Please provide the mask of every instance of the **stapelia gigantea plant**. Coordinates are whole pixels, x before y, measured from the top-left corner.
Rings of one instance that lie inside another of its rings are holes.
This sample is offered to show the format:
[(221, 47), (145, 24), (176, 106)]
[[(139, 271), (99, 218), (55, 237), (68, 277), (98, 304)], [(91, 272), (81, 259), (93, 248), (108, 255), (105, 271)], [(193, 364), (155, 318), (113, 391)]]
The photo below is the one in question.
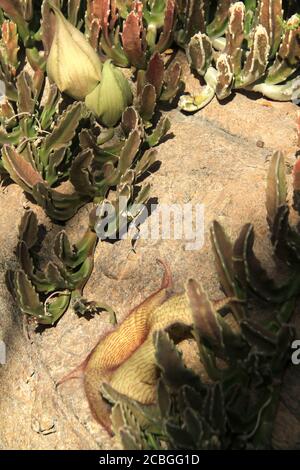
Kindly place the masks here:
[(120, 0), (116, 2), (109, 0), (92, 1), (88, 10), (88, 23), (90, 31), (90, 42), (99, 49), (100, 54), (111, 58), (114, 63), (121, 67), (132, 67), (136, 69), (137, 88), (136, 105), (147, 126), (153, 114), (157, 101), (166, 102), (172, 101), (180, 89), (181, 68), (177, 62), (167, 63), (162, 54), (172, 44), (176, 18), (176, 9), (175, 0), (154, 0), (132, 1)]
[(101, 311), (105, 310), (111, 314), (111, 322), (115, 323), (115, 315), (111, 308), (105, 304), (88, 300), (82, 297), (84, 288), (93, 270), (94, 264), (94, 255), (98, 240), (95, 229), (96, 223), (96, 208), (90, 212), (88, 227), (85, 232), (77, 242), (72, 245), (66, 232), (62, 230), (57, 234), (47, 254), (41, 245), (41, 235), (42, 231), (35, 214), (32, 210), (26, 210), (20, 222), (18, 241), (15, 252), (18, 264), (17, 269), (6, 271), (6, 282), (9, 290), (20, 310), (31, 323), (42, 325), (54, 325), (67, 310), (70, 305), (78, 316), (92, 317)]
[[(280, 0), (245, 0), (244, 2), (220, 1), (216, 10), (214, 22), (208, 23), (210, 2), (201, 2), (199, 27), (199, 31), (192, 36), (186, 48), (191, 67), (196, 72), (205, 79), (206, 85), (198, 96), (187, 95), (182, 97), (179, 106), (185, 111), (195, 111), (204, 107), (216, 94), (219, 100), (225, 100), (234, 90), (243, 89), (259, 92), (273, 100), (286, 101), (299, 98), (300, 90), (300, 83), (297, 77), (300, 63), (300, 25), (299, 6), (292, 2), (285, 4)], [(192, 29), (187, 18), (188, 23), (183, 29), (179, 37), (190, 38)], [(182, 1), (180, 5), (186, 8), (187, 2)], [(218, 27), (211, 27), (217, 22)], [(297, 11), (292, 16), (288, 14)]]
[[(169, 130), (170, 122), (163, 117), (154, 128), (153, 121), (157, 101), (171, 101), (178, 92), (181, 70), (177, 63), (167, 66), (163, 53), (175, 42), (186, 49), (193, 69), (203, 76), (208, 85), (199, 97), (182, 97), (180, 106), (187, 111), (201, 109), (215, 94), (223, 100), (235, 89), (251, 89), (276, 99), (289, 99), (297, 90), (295, 78), (299, 68), (299, 19), (296, 2), (244, 0), (246, 2), (182, 0), (123, 1), (97, 0), (44, 1), (40, 4), (30, 0), (0, 0), (0, 78), (5, 84), (5, 97), (2, 101), (0, 113), (1, 174), (14, 180), (56, 221), (67, 221), (84, 203), (104, 201), (111, 189), (115, 188), (115, 198), (109, 199), (115, 214), (108, 228), (109, 235), (119, 230), (137, 215), (137, 203), (147, 201), (150, 185), (142, 187), (136, 198), (135, 185), (156, 159), (156, 152), (153, 148)], [(286, 264), (291, 276), (281, 286), (268, 276), (253, 252), (254, 232), (252, 225), (246, 225), (233, 246), (221, 226), (214, 222), (212, 240), (220, 282), (227, 297), (237, 299), (238, 303), (230, 305), (235, 321), (234, 326), (215, 309), (200, 285), (191, 280), (185, 288), (195, 320), (189, 334), (196, 340), (202, 362), (211, 382), (204, 382), (196, 372), (187, 368), (173, 342), (173, 335), (161, 330), (154, 337), (157, 367), (160, 377), (157, 393), (158, 407), (147, 408), (117, 393), (110, 386), (103, 386), (102, 393), (113, 405), (112, 418), (114, 428), (126, 448), (160, 448), (165, 446), (175, 449), (263, 448), (271, 446), (272, 428), (293, 331), (288, 324), (300, 289), (299, 266), (299, 233), (289, 222), (283, 156), (276, 153), (271, 164), (268, 186), (267, 211), (275, 255)], [(93, 257), (97, 241), (95, 211), (91, 212), (90, 223), (82, 238), (72, 246), (64, 230), (58, 234), (45, 264), (39, 250), (39, 226), (34, 212), (26, 211), (21, 221), (16, 252), (19, 268), (7, 273), (7, 283), (21, 311), (38, 324), (53, 325), (62, 316), (71, 303), (78, 314), (92, 315), (105, 306), (82, 299), (82, 291), (93, 269)], [(276, 315), (259, 323), (249, 316), (248, 300), (273, 307)], [(135, 94), (120, 69), (115, 67), (132, 67), (136, 80)], [(295, 167), (294, 207), (299, 213), (299, 163)], [(121, 196), (126, 200), (126, 218), (119, 204)]]
[(92, 214), (88, 230), (79, 242), (72, 246), (64, 230), (58, 234), (54, 242), (54, 260), (49, 261), (44, 270), (40, 267), (39, 244), (39, 228), (36, 215), (31, 211), (26, 211), (22, 218), (19, 229), (19, 238), (16, 253), (19, 264), (17, 271), (7, 271), (7, 284), (21, 311), (39, 324), (52, 325), (58, 320), (67, 309), (71, 300), (80, 299), (84, 287), (93, 269), (94, 255), (97, 239), (94, 229), (94, 213)]
[[(5, 83), (5, 95), (0, 106), (0, 143), (2, 147), (0, 166), (2, 177), (8, 176), (13, 180), (45, 210), (48, 216), (57, 221), (65, 221), (71, 218), (81, 206), (90, 201), (100, 202), (104, 200), (111, 188), (117, 188), (116, 197), (125, 193), (130, 205), (134, 202), (134, 189), (142, 173), (147, 171), (155, 159), (156, 151), (151, 150), (169, 130), (170, 124), (168, 118), (162, 118), (154, 128), (152, 120), (158, 98), (170, 100), (176, 94), (180, 80), (180, 71), (177, 65), (166, 72), (162, 59), (158, 52), (153, 55), (139, 79), (133, 109), (131, 85), (120, 70), (106, 57), (100, 60), (101, 38), (95, 39), (95, 27), (108, 11), (108, 4), (102, 0), (85, 2), (75, 1), (44, 0), (41, 5), (29, 0), (24, 2), (0, 0), (1, 41), (0, 46), (0, 79)], [(145, 201), (149, 193), (149, 185), (140, 192), (139, 202)], [(119, 17), (117, 8), (114, 13)]]
[[(1, 149), (0, 172), (3, 179), (9, 177), (23, 189), (47, 214), (54, 221), (64, 222), (70, 219), (80, 207), (89, 202), (100, 203), (110, 194), (109, 203), (115, 212), (106, 232), (108, 236), (115, 235), (139, 214), (140, 207), (149, 197), (150, 185), (139, 182), (156, 159), (157, 152), (154, 148), (170, 128), (169, 119), (163, 117), (152, 125), (157, 99), (171, 100), (177, 92), (180, 80), (180, 69), (177, 64), (167, 70), (159, 52), (147, 56), (148, 64), (139, 76), (133, 103), (132, 84), (102, 51), (99, 38), (95, 44), (94, 27), (98, 15), (106, 14), (107, 1), (44, 1), (40, 4), (30, 1), (12, 1), (0, 0), (0, 78), (5, 86), (5, 94), (0, 103), (0, 141)], [(96, 220), (94, 216), (82, 239), (72, 247), (64, 232), (55, 240), (53, 253), (45, 268), (41, 267), (41, 254), (38, 250), (38, 230), (36, 217), (31, 212), (25, 214), (20, 226), (20, 235), (16, 253), (21, 268), (16, 272), (8, 272), (7, 282), (21, 311), (40, 324), (55, 324), (71, 303), (78, 314), (93, 314), (103, 307), (81, 298), (82, 290), (92, 271), (93, 255), (97, 240), (95, 232)], [(100, 208), (97, 227), (101, 226), (103, 213)]]
[[(267, 198), (267, 216), (275, 257), (281, 261), (280, 273), (286, 272), (286, 279), (279, 283), (277, 273), (271, 278), (267, 273), (253, 251), (254, 227), (247, 223), (242, 229), (236, 242), (232, 245), (220, 224), (215, 221), (211, 230), (212, 245), (215, 254), (216, 268), (223, 291), (228, 299), (236, 298), (240, 303), (228, 304), (235, 321), (217, 311), (202, 287), (195, 280), (189, 280), (186, 286), (186, 293), (193, 315), (194, 322), (189, 336), (195, 340), (205, 374), (200, 375), (187, 367), (175, 344), (180, 342), (180, 329), (156, 332), (153, 339), (156, 349), (156, 360), (159, 379), (157, 389), (157, 406), (145, 406), (119, 393), (107, 384), (102, 384), (102, 394), (112, 405), (112, 420), (113, 428), (126, 449), (161, 449), (166, 448), (182, 450), (191, 449), (262, 449), (272, 448), (272, 435), (284, 372), (289, 364), (290, 346), (294, 336), (291, 320), (300, 292), (299, 250), (300, 238), (298, 227), (290, 225), (284, 157), (278, 151), (272, 158), (268, 177)], [(299, 160), (294, 167), (294, 209), (299, 213)], [(253, 315), (253, 303), (259, 307), (260, 317)], [(187, 328), (182, 325), (182, 339), (187, 338)]]

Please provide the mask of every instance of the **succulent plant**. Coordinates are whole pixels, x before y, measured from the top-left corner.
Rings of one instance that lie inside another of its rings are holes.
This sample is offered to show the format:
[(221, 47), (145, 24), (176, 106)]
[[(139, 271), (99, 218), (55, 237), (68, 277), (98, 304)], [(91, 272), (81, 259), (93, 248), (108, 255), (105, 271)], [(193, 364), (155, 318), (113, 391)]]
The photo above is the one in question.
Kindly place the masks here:
[(224, 39), (216, 36), (206, 24), (192, 37), (187, 47), (187, 54), (192, 68), (205, 79), (206, 85), (198, 96), (187, 95), (182, 97), (179, 105), (183, 111), (195, 111), (202, 108), (216, 95), (221, 100), (226, 99), (234, 90), (243, 89), (259, 92), (272, 99), (280, 101), (287, 101), (298, 98), (300, 93), (299, 81), (295, 75), (299, 69), (300, 59), (299, 50), (300, 26), (299, 7), (295, 14), (285, 20), (282, 0), (261, 0), (257, 1), (233, 2), (225, 15), (225, 2), (219, 2), (220, 9), (216, 10), (216, 18), (224, 5), (224, 17), (229, 18)]
[(49, 4), (53, 10), (55, 15), (55, 32), (49, 55), (47, 59), (47, 72), (49, 77), (58, 87), (61, 92), (64, 92), (78, 100), (84, 100), (89, 94), (93, 92), (101, 80), (102, 76), (102, 64), (98, 55), (82, 33), (65, 18), (61, 11), (56, 5), (49, 2)]
[(185, 48), (195, 34), (202, 33), (207, 33), (209, 37), (216, 39), (223, 36), (228, 22), (228, 12), (233, 0), (219, 0), (215, 1), (199, 0), (176, 0), (176, 4), (178, 12), (178, 19), (176, 27), (175, 39), (181, 47)]
[(128, 81), (119, 69), (112, 64), (110, 60), (107, 60), (103, 66), (101, 77), (101, 81), (95, 89), (91, 93), (86, 96), (85, 103), (88, 109), (92, 111), (97, 117), (101, 123), (107, 127), (113, 127), (119, 122), (123, 112), (132, 102), (133, 98), (131, 88)]
[[(120, 233), (140, 214), (141, 204), (146, 203), (149, 196), (150, 186), (141, 182), (142, 178), (156, 159), (155, 147), (169, 130), (171, 122), (163, 116), (155, 127), (151, 121), (157, 101), (165, 90), (171, 100), (180, 77), (171, 80), (168, 72), (161, 77), (160, 94), (156, 90), (151, 115), (147, 111), (146, 94), (136, 99), (137, 107), (128, 107), (132, 102), (132, 92), (127, 78), (111, 63), (110, 54), (101, 57), (100, 35), (95, 43), (99, 11), (104, 22), (110, 2), (90, 1), (83, 5), (78, 1), (44, 0), (40, 5), (30, 0), (0, 0), (0, 79), (5, 87), (0, 106), (0, 142), (1, 148), (0, 173), (3, 178), (8, 176), (24, 190), (27, 195), (43, 208), (52, 220), (65, 222), (73, 216), (81, 206), (91, 201), (99, 204), (98, 217), (92, 216), (87, 232), (79, 242), (72, 247), (65, 231), (56, 236), (51, 259), (44, 268), (39, 247), (37, 219), (33, 212), (27, 211), (21, 221), (16, 253), (20, 267), (16, 272), (8, 271), (7, 278), (9, 288), (22, 312), (39, 324), (54, 325), (71, 304), (78, 315), (92, 316), (100, 310), (107, 309), (115, 323), (114, 313), (108, 306), (82, 298), (82, 290), (93, 269), (93, 256), (98, 237), (102, 237), (101, 228), (105, 209), (110, 205), (112, 217), (105, 235), (110, 238)], [(162, 49), (170, 22), (158, 27), (164, 17), (165, 4), (157, 2), (152, 10), (145, 4), (154, 37), (154, 27), (158, 28), (159, 43)], [(127, 2), (117, 2), (120, 12), (120, 22), (124, 22), (131, 8)], [(152, 85), (151, 79), (146, 78), (141, 86)], [(127, 22), (127, 44), (132, 39)], [(145, 60), (151, 52), (149, 47)], [(141, 7), (138, 1), (136, 7)]]
[(39, 248), (40, 242), (39, 238), (40, 230), (36, 215), (28, 209), (23, 216), (19, 228), (19, 238), (16, 253), (19, 265), (19, 269), (7, 272), (7, 284), (21, 312), (38, 324), (49, 325), (55, 324), (68, 308), (71, 302), (81, 301), (82, 291), (92, 272), (94, 263), (94, 252), (97, 242), (97, 237), (94, 230), (95, 220), (94, 210), (91, 214), (89, 227), (84, 235), (76, 244), (72, 245), (65, 231), (61, 231), (55, 238), (51, 258), (43, 268)]
[(300, 113), (298, 110), (297, 117), (297, 138), (298, 136), (297, 144), (299, 150), (300, 148)]
[[(227, 321), (216, 313), (201, 286), (192, 280), (188, 282), (187, 290), (194, 313), (194, 324), (193, 335), (197, 342), (202, 363), (210, 379), (206, 381), (191, 369), (187, 368), (181, 355), (176, 348), (171, 335), (162, 331), (155, 334), (156, 358), (160, 378), (157, 390), (158, 408), (144, 406), (117, 393), (107, 385), (102, 388), (102, 392), (108, 401), (113, 404), (112, 417), (113, 426), (126, 449), (163, 449), (166, 442), (168, 448), (178, 450), (271, 448), (272, 427), (278, 403), (282, 375), (288, 363), (290, 345), (293, 338), (293, 331), (289, 326), (283, 325), (275, 332), (248, 319), (240, 322), (239, 329), (232, 329)], [(222, 367), (216, 365), (221, 361)]]
[[(300, 235), (298, 229), (289, 225), (284, 157), (282, 153), (276, 152), (272, 159), (268, 176), (267, 199), (267, 215), (275, 257), (286, 265), (286, 280), (279, 283), (277, 274), (271, 279), (253, 251), (254, 231), (252, 224), (245, 224), (233, 246), (220, 224), (215, 221), (211, 230), (211, 235), (217, 270), (224, 294), (230, 298), (234, 295), (240, 302), (228, 304), (235, 320), (217, 311), (200, 284), (193, 280), (187, 282), (186, 293), (193, 316), (193, 326), (189, 335), (196, 342), (204, 374), (199, 373), (187, 367), (183, 356), (176, 347), (177, 343), (186, 338), (187, 330), (172, 329), (157, 331), (154, 335), (158, 379), (157, 392), (157, 405), (144, 405), (118, 392), (111, 385), (103, 384), (101, 390), (102, 395), (112, 406), (112, 418), (113, 428), (126, 449), (243, 449), (264, 449), (272, 447), (272, 431), (280, 396), (280, 391), (284, 373), (289, 362), (290, 348), (294, 335), (290, 321), (300, 294), (299, 255)], [(300, 169), (298, 160), (294, 170), (294, 209), (299, 213)], [(253, 303), (266, 313), (253, 316)]]
[[(171, 128), (167, 117), (156, 120), (157, 103), (173, 101), (181, 87), (181, 67), (167, 51), (175, 43), (186, 50), (192, 68), (207, 84), (198, 96), (183, 96), (180, 101), (181, 110), (195, 111), (206, 105), (215, 95), (222, 101), (238, 88), (255, 91), (277, 100), (299, 99), (300, 33), (299, 2), (292, 0), (246, 0), (240, 3), (229, 0), (86, 0), (45, 0), (39, 3), (29, 0), (0, 0), (0, 79), (5, 85), (5, 96), (0, 103), (0, 174), (11, 178), (55, 221), (68, 221), (82, 205), (91, 202), (100, 205), (92, 211), (87, 232), (73, 246), (64, 230), (59, 233), (46, 260), (40, 247), (40, 229), (35, 213), (26, 211), (21, 221), (16, 255), (19, 268), (7, 272), (7, 284), (21, 312), (37, 324), (54, 325), (70, 306), (80, 316), (92, 317), (104, 308), (110, 313), (112, 322), (116, 321), (114, 312), (106, 305), (82, 298), (83, 290), (92, 272), (97, 239), (121, 237), (140, 214), (149, 197), (150, 185), (141, 183), (143, 178), (157, 158), (156, 146)], [(286, 266), (287, 277), (279, 283), (276, 275), (271, 278), (254, 253), (254, 227), (250, 224), (244, 225), (235, 244), (231, 243), (220, 224), (213, 223), (211, 235), (217, 270), (230, 316), (211, 302), (200, 284), (190, 279), (185, 287), (188, 313), (192, 312), (193, 324), (177, 324), (155, 332), (152, 345), (152, 328), (148, 333), (152, 355), (155, 346), (155, 378), (159, 376), (156, 405), (144, 405), (120, 393), (107, 383), (102, 385), (101, 394), (112, 406), (112, 424), (115, 431), (127, 449), (258, 449), (272, 447), (272, 430), (293, 334), (290, 322), (300, 291), (299, 259), (300, 236), (298, 228), (290, 225), (283, 154), (275, 153), (270, 166), (267, 195), (267, 217), (275, 256)], [(208, 381), (187, 366), (176, 345), (186, 338), (194, 340)], [(294, 190), (293, 207), (300, 215), (300, 164), (298, 160), (294, 169)], [(269, 314), (259, 319), (253, 318), (251, 306), (255, 303)], [(133, 67), (131, 83), (119, 67)], [(134, 94), (130, 83), (137, 85)]]
[(54, 11), (56, 19), (56, 30), (47, 61), (47, 72), (50, 79), (56, 83), (60, 91), (65, 93), (77, 100), (85, 100), (86, 107), (95, 114), (100, 123), (108, 127), (114, 127), (119, 121), (123, 112), (132, 102), (132, 92), (128, 81), (120, 70), (113, 65), (110, 60), (106, 60), (103, 66), (97, 53), (81, 32), (66, 19), (59, 8), (50, 2), (50, 5)]
[(157, 103), (158, 101), (165, 102), (171, 102), (176, 97), (181, 86), (181, 67), (178, 62), (170, 64), (166, 69), (163, 58), (160, 53), (156, 52), (150, 58), (146, 71), (140, 70), (137, 75), (137, 93), (136, 106), (144, 122), (147, 127), (151, 126), (151, 121), (155, 112)]
[[(99, 1), (99, 7), (96, 6), (97, 2), (93, 2), (94, 14), (94, 23), (98, 25), (97, 30), (100, 37), (100, 48), (106, 57), (110, 57), (116, 65), (127, 67), (132, 66), (138, 69), (137, 76), (137, 107), (146, 124), (151, 120), (158, 101), (172, 101), (179, 91), (181, 82), (181, 67), (177, 62), (168, 64), (162, 54), (172, 43), (175, 20), (175, 0), (165, 0), (125, 2), (113, 2), (109, 0)], [(98, 40), (94, 38), (92, 42), (96, 45)]]
[(114, 2), (110, 0), (95, 0), (91, 2), (88, 18), (88, 22), (92, 33), (90, 37), (91, 42), (95, 46), (100, 42), (100, 50), (106, 57), (110, 57), (116, 65), (125, 67), (132, 66), (138, 69), (146, 69), (148, 61), (151, 55), (156, 52), (164, 52), (172, 43), (174, 27), (176, 17), (175, 12), (175, 0), (167, 0), (120, 1)]
[[(6, 94), (0, 105), (0, 143), (2, 147), (0, 166), (0, 173), (4, 176), (8, 174), (12, 180), (21, 186), (46, 212), (52, 220), (65, 221), (71, 218), (81, 206), (92, 200), (99, 202), (104, 200), (111, 188), (116, 188), (117, 200), (120, 191), (130, 193), (128, 203), (132, 205), (136, 196), (135, 181), (153, 164), (155, 153), (149, 149), (157, 144), (171, 127), (168, 118), (162, 118), (156, 128), (151, 121), (158, 98), (171, 99), (176, 93), (180, 78), (180, 73), (176, 65), (172, 79), (167, 71), (155, 83), (157, 91), (153, 92), (153, 65), (148, 67), (147, 77), (139, 80), (141, 92), (136, 99), (136, 109), (140, 111), (143, 121), (133, 108), (125, 109), (133, 101), (129, 83), (120, 70), (108, 60), (102, 65), (99, 57), (80, 30), (85, 23), (88, 38), (88, 24), (83, 22), (84, 17), (80, 2), (44, 1), (41, 6), (26, 2), (31, 14), (26, 16), (24, 3), (16, 0), (13, 4), (3, 1), (0, 5), (2, 9), (2, 37), (0, 47), (0, 76), (4, 81)], [(88, 2), (88, 11), (98, 11), (101, 2)], [(101, 126), (114, 127), (122, 117), (123, 111), (125, 116), (120, 126), (108, 131)], [(20, 20), (26, 30), (26, 35), (19, 32)], [(84, 101), (72, 101), (66, 94)], [(79, 70), (76, 63), (78, 59), (84, 71)], [(148, 191), (148, 187), (142, 192), (144, 201)], [(150, 101), (147, 89), (151, 88)], [(63, 6), (66, 17), (60, 11)], [(129, 139), (129, 134), (134, 131), (134, 135)], [(81, 85), (87, 89), (79, 91)], [(77, 74), (82, 75), (79, 81)], [(80, 60), (80, 50), (83, 55)]]
[[(41, 122), (45, 122), (45, 128), (57, 118), (54, 127), (49, 131), (41, 129), (36, 123), (36, 118), (29, 113), (22, 114), (14, 130), (3, 136), (2, 163), (2, 172), (6, 171), (14, 181), (18, 184), (40, 204), (52, 219), (64, 221), (70, 219), (82, 205), (91, 200), (102, 202), (111, 188), (121, 183), (121, 179), (127, 178), (127, 174), (132, 175), (126, 182), (132, 184), (153, 164), (157, 152), (151, 148), (159, 143), (162, 137), (168, 132), (170, 125), (168, 118), (162, 118), (156, 127), (149, 132), (145, 131), (137, 111), (133, 108), (129, 108), (124, 112), (121, 127), (118, 132), (105, 132), (95, 120), (89, 120), (90, 128), (82, 126), (85, 120), (81, 103), (77, 102), (68, 106), (59, 118), (55, 109), (59, 98), (56, 87), (52, 86), (48, 101), (41, 113)], [(14, 132), (19, 134), (20, 144), (16, 147), (14, 137)], [(33, 137), (22, 136), (24, 124), (27, 125), (24, 130)], [(66, 187), (66, 179), (72, 184)]]
[(168, 118), (162, 118), (153, 132), (147, 133), (144, 128), (141, 118), (135, 108), (129, 106), (123, 114), (118, 136), (110, 132), (101, 134), (97, 137), (99, 130), (97, 125), (90, 129), (82, 129), (79, 138), (82, 151), (73, 161), (70, 172), (70, 180), (76, 191), (84, 197), (93, 198), (95, 202), (102, 202), (106, 197), (110, 188), (116, 188), (116, 195), (125, 192), (129, 201), (134, 202), (136, 189), (138, 185), (145, 197), (150, 188), (147, 184), (144, 189), (139, 184), (139, 180), (149, 169), (156, 159), (157, 151), (153, 148), (168, 131), (170, 126)]

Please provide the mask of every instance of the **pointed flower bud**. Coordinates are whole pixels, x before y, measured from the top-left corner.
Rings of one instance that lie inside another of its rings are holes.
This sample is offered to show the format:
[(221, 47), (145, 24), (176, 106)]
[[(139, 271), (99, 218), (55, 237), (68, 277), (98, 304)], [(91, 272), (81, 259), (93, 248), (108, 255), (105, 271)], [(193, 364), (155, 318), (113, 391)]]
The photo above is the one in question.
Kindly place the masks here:
[(66, 19), (58, 8), (49, 2), (55, 13), (56, 19), (56, 29), (50, 53), (47, 62), (47, 72), (49, 77), (56, 84), (60, 91), (66, 93), (75, 99), (82, 100), (95, 89), (101, 79), (101, 71), (102, 65), (99, 57), (92, 47), (85, 38), (85, 36)]
[(85, 101), (86, 107), (97, 116), (102, 124), (108, 127), (113, 127), (120, 119), (124, 110), (132, 103), (133, 98), (130, 86), (128, 81), (120, 70), (111, 63), (111, 60), (107, 60), (103, 65), (101, 82), (92, 93), (87, 96)]

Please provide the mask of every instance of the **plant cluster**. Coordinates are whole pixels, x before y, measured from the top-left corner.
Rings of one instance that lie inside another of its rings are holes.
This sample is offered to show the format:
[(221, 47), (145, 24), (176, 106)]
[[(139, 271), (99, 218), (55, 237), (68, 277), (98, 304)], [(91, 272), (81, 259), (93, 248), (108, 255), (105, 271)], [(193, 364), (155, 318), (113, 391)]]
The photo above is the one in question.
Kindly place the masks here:
[[(168, 118), (161, 118), (156, 127), (153, 122), (157, 99), (170, 100), (176, 95), (180, 80), (180, 68), (176, 63), (167, 71), (161, 56), (157, 53), (151, 56), (145, 70), (139, 76), (133, 104), (132, 85), (118, 68), (114, 66), (108, 58), (103, 62), (88, 41), (91, 33), (87, 19), (86, 36), (79, 30), (82, 26), (82, 16), (88, 18), (96, 4), (104, 6), (104, 2), (88, 2), (86, 13), (81, 11), (81, 2), (44, 2), (40, 8), (33, 2), (16, 2), (0, 1), (2, 30), (0, 53), (0, 78), (4, 81), (6, 93), (1, 103), (0, 122), (0, 142), (2, 146), (0, 168), (3, 178), (7, 175), (38, 203), (54, 221), (65, 221), (71, 218), (81, 206), (90, 201), (101, 202), (106, 198), (111, 189), (116, 189), (116, 195), (123, 192), (130, 193), (129, 201), (133, 201), (137, 180), (154, 162), (156, 152), (151, 150), (169, 130), (170, 124)], [(67, 20), (62, 13), (67, 6)], [(147, 187), (141, 194), (148, 195)]]
[(93, 269), (94, 261), (94, 253), (97, 241), (97, 236), (94, 230), (95, 218), (94, 212), (91, 214), (89, 227), (84, 235), (76, 244), (72, 245), (65, 231), (61, 231), (56, 237), (53, 246), (53, 259), (47, 262), (45, 267), (41, 266), (39, 235), (39, 227), (36, 215), (28, 209), (23, 216), (19, 228), (19, 237), (16, 251), (19, 267), (16, 271), (7, 271), (7, 283), (14, 298), (22, 313), (33, 319), (39, 324), (52, 325), (64, 314), (72, 300), (80, 299), (84, 287)]
[[(278, 405), (283, 375), (289, 363), (290, 347), (294, 333), (291, 321), (300, 292), (299, 253), (300, 234), (298, 228), (290, 225), (287, 199), (284, 158), (280, 152), (272, 157), (268, 178), (267, 199), (267, 215), (275, 257), (286, 265), (286, 281), (277, 282), (283, 266), (278, 267), (272, 279), (253, 252), (254, 230), (252, 224), (245, 224), (233, 246), (219, 223), (214, 222), (211, 232), (212, 244), (215, 256), (216, 268), (223, 291), (228, 299), (235, 298), (238, 302), (230, 305), (231, 315), (225, 316), (217, 311), (201, 286), (195, 280), (189, 280), (186, 286), (186, 293), (193, 315), (193, 324), (191, 336), (196, 342), (201, 363), (207, 379), (185, 365), (184, 358), (175, 345), (178, 341), (178, 328), (172, 337), (172, 330), (155, 332), (153, 340), (156, 350), (156, 361), (159, 378), (157, 389), (157, 406), (145, 406), (119, 393), (106, 383), (102, 387), (102, 394), (112, 405), (112, 421), (114, 430), (126, 449), (263, 449), (272, 447), (272, 431)], [(299, 214), (299, 161), (294, 168), (294, 208)], [(253, 315), (253, 305), (257, 305), (264, 313), (258, 318)]]
[[(7, 272), (7, 284), (21, 312), (41, 325), (55, 325), (71, 304), (77, 314), (92, 316), (100, 310), (110, 308), (82, 298), (83, 290), (93, 270), (94, 254), (102, 222), (104, 203), (111, 205), (113, 215), (107, 227), (108, 237), (118, 233), (138, 216), (140, 204), (149, 201), (150, 185), (142, 182), (157, 158), (156, 147), (170, 130), (170, 120), (159, 112), (163, 104), (173, 102), (182, 88), (181, 66), (174, 57), (178, 48), (184, 49), (193, 71), (205, 85), (197, 96), (182, 95), (178, 103), (181, 110), (191, 112), (201, 109), (215, 97), (223, 101), (236, 90), (256, 91), (274, 100), (299, 100), (300, 34), (299, 2), (290, 0), (123, 0), (0, 0), (0, 79), (6, 90), (0, 102), (0, 176), (19, 185), (31, 201), (41, 206), (54, 223), (65, 224), (85, 203), (99, 204), (98, 211), (92, 210), (86, 233), (73, 246), (63, 229), (56, 237), (49, 257), (44, 261), (40, 244), (40, 228), (34, 211), (26, 211), (21, 221), (16, 252), (18, 270)], [(175, 345), (178, 340), (170, 331), (158, 331), (154, 337), (158, 373), (157, 406), (146, 407), (104, 385), (101, 392), (112, 405), (112, 425), (126, 448), (218, 449), (222, 448), (263, 448), (271, 446), (272, 428), (279, 398), (283, 373), (288, 363), (289, 347), (293, 334), (290, 322), (300, 290), (299, 261), (300, 234), (297, 227), (290, 226), (283, 156), (279, 152), (273, 156), (268, 179), (267, 215), (275, 257), (285, 265), (288, 276), (284, 283), (270, 277), (253, 252), (254, 228), (249, 224), (244, 227), (233, 245), (217, 221), (211, 231), (217, 271), (234, 320), (216, 310), (199, 284), (190, 279), (186, 287), (186, 294), (194, 318), (190, 333), (197, 345), (201, 361), (209, 380), (205, 381), (194, 371), (187, 368)], [(297, 161), (294, 172), (294, 209), (300, 214), (300, 165)], [(275, 314), (258, 319), (252, 317), (251, 306), (255, 302), (263, 309), (272, 308)]]
[(221, 1), (216, 11), (213, 23), (207, 24), (204, 6), (202, 25), (198, 32), (192, 36), (187, 47), (187, 53), (192, 69), (205, 79), (206, 85), (198, 96), (182, 96), (179, 107), (186, 111), (195, 111), (204, 107), (216, 94), (219, 100), (227, 99), (234, 90), (243, 89), (258, 92), (274, 100), (283, 101), (288, 101), (299, 98), (300, 90), (298, 75), (300, 60), (300, 20), (299, 11), (290, 17), (284, 18), (283, 4), (282, 0), (261, 0), (257, 2), (252, 0), (242, 2)]

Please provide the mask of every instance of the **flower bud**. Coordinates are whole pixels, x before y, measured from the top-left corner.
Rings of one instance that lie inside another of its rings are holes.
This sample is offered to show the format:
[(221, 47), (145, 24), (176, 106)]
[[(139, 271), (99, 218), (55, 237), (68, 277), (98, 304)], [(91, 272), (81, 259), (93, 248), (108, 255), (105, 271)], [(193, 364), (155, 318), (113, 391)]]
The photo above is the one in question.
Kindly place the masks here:
[(101, 79), (101, 71), (102, 65), (99, 57), (92, 47), (85, 38), (85, 36), (66, 19), (57, 7), (51, 5), (55, 13), (56, 19), (56, 29), (50, 53), (47, 62), (47, 72), (49, 77), (56, 84), (60, 91), (65, 93), (78, 100), (83, 100), (90, 93), (94, 90)]
[(108, 127), (113, 127), (120, 119), (124, 110), (131, 104), (133, 99), (131, 89), (128, 81), (120, 70), (113, 65), (109, 59), (103, 64), (101, 83), (86, 98), (85, 103), (88, 109), (96, 115), (102, 124)]

